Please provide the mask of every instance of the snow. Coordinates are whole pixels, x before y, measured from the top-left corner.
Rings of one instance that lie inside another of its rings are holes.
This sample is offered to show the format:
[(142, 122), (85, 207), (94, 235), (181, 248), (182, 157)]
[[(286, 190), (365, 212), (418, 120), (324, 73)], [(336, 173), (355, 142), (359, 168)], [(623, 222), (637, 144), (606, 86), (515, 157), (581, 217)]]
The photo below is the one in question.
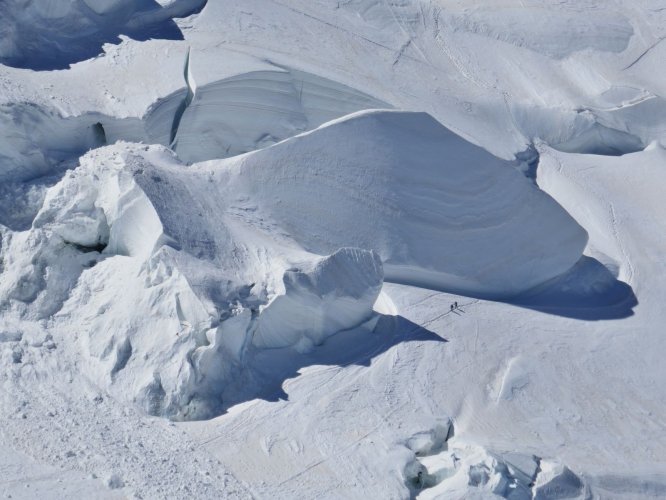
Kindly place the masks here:
[(137, 3), (126, 0), (85, 0), (73, 3), (67, 0), (44, 0), (28, 4), (15, 0), (9, 0), (4, 6), (5, 11), (0, 26), (3, 42), (0, 46), (0, 61), (9, 66), (42, 70), (67, 68), (69, 64), (96, 56), (103, 43), (117, 39), (118, 34), (129, 34), (143, 40), (153, 38), (182, 39), (182, 35), (171, 18), (186, 16), (201, 9), (206, 3), (202, 0), (175, 0), (168, 5), (161, 6), (152, 0)]
[[(567, 270), (578, 260), (586, 241), (585, 232), (561, 209), (511, 166), (451, 133), (427, 115), (386, 112), (367, 112), (331, 123), (311, 133), (296, 137), (270, 148), (229, 161), (230, 177), (222, 181), (238, 199), (236, 203), (248, 205), (248, 200), (256, 200), (256, 206), (244, 207), (275, 223), (307, 250), (317, 253), (329, 253), (342, 246), (369, 248), (378, 252), (384, 262), (388, 280), (483, 296), (510, 296), (539, 284)], [(525, 226), (531, 226), (534, 215), (539, 219), (538, 238), (524, 236)], [(462, 259), (467, 253), (474, 253), (475, 261)]]
[[(281, 70), (276, 67), (269, 71), (258, 71), (241, 74), (200, 86), (193, 93), (193, 98), (184, 111), (174, 138), (173, 148), (184, 161), (193, 162), (237, 155), (273, 144), (304, 131), (309, 130), (337, 117), (362, 109), (389, 107), (386, 103), (335, 82), (302, 72)], [(189, 66), (188, 71), (195, 72)]]
[[(92, 151), (48, 191), (30, 229), (9, 242), (6, 257), (22, 264), (23, 272), (6, 281), (4, 301), (32, 318), (56, 317), (58, 323), (90, 324), (83, 349), (102, 366), (89, 366), (90, 376), (102, 383), (110, 379), (118, 392), (154, 414), (183, 418), (202, 418), (220, 411), (226, 384), (245, 368), (245, 358), (251, 350), (293, 347), (299, 352), (309, 351), (337, 332), (354, 328), (370, 319), (386, 272), (388, 280), (483, 296), (509, 297), (561, 274), (579, 260), (587, 234), (555, 203), (509, 164), (452, 134), (427, 115), (373, 111), (354, 114), (264, 150), (222, 162), (216, 160), (186, 168), (166, 149), (119, 143)], [(521, 235), (535, 213), (541, 221), (527, 239)], [(459, 258), (466, 253), (477, 253), (474, 263)], [(108, 285), (121, 279), (131, 287)], [(153, 311), (148, 322), (143, 314), (144, 308)]]
[(660, 0), (560, 0), (392, 0), (258, 0), (226, 1), (6, 0), (0, 10), (0, 352), (0, 492), (13, 498), (88, 496), (104, 498), (660, 498), (666, 495), (663, 304), (666, 134), (663, 66), (666, 8)]

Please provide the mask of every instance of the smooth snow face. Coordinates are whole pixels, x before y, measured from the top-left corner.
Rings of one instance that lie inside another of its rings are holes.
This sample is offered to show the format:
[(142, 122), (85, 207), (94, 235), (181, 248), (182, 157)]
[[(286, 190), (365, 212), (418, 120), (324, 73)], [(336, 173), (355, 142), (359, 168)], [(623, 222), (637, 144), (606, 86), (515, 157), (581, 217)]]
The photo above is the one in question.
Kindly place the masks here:
[(587, 240), (586, 232), (554, 201), (539, 190), (508, 163), (498, 159), (447, 130), (426, 114), (390, 112), (368, 112), (338, 121), (270, 148), (221, 163), (204, 164), (221, 176), (220, 183), (234, 204), (280, 227), (306, 249), (323, 255), (343, 246), (373, 249), (383, 258), (387, 280), (480, 296), (509, 297), (558, 275), (574, 265), (581, 255)]
[(347, 86), (304, 72), (285, 70), (251, 72), (201, 86), (193, 94), (193, 98), (183, 113), (173, 140), (173, 148), (185, 162), (194, 162), (216, 158), (225, 158), (265, 147), (302, 132), (313, 129), (325, 122), (362, 109), (391, 107), (388, 104)]
[[(0, 0), (0, 64), (0, 87), (0, 407), (1, 483), (11, 496), (189, 497), (346, 498), (641, 498), (666, 498), (664, 378), (664, 176), (666, 128), (666, 7), (661, 0), (344, 0), (221, 0), (209, 2), (199, 15), (171, 21), (202, 8), (201, 0)], [(457, 134), (508, 161), (518, 157), (529, 175), (557, 204), (513, 173), (512, 165), (485, 154), (420, 114), (354, 116), (298, 136), (327, 121), (368, 107), (424, 111)], [(401, 282), (499, 298), (520, 291), (508, 304), (432, 291)], [(589, 234), (583, 257), (564, 273), (523, 292), (525, 286), (572, 265), (586, 240), (581, 227)], [(221, 417), (200, 422), (176, 423), (144, 416), (146, 412), (179, 420)], [(121, 144), (85, 153), (120, 140), (170, 147)], [(243, 486), (221, 470), (224, 466), (243, 480)]]
[(16, 0), (5, 0), (3, 4), (3, 14), (0, 20), (0, 62), (5, 65), (36, 70), (49, 70), (66, 68), (71, 64), (99, 55), (104, 43), (118, 40), (118, 34), (125, 34), (144, 41), (150, 38), (182, 39), (182, 34), (171, 18), (186, 16), (201, 9), (205, 4), (205, 0), (175, 0), (164, 8), (153, 0), (144, 0), (137, 2), (130, 0), (83, 0), (76, 2), (69, 0), (40, 0), (28, 3)]
[(185, 60), (185, 78), (188, 88), (176, 91), (150, 105), (143, 116), (118, 118), (97, 112), (65, 116), (57, 108), (31, 103), (0, 103), (0, 181), (23, 181), (61, 173), (88, 150), (120, 141), (145, 142), (170, 146), (184, 162), (194, 162), (216, 158), (224, 158), (269, 146), (284, 139), (315, 128), (325, 122), (362, 109), (391, 107), (386, 103), (345, 85), (307, 73), (268, 65), (272, 70), (250, 72), (211, 82), (197, 88), (188, 55)]

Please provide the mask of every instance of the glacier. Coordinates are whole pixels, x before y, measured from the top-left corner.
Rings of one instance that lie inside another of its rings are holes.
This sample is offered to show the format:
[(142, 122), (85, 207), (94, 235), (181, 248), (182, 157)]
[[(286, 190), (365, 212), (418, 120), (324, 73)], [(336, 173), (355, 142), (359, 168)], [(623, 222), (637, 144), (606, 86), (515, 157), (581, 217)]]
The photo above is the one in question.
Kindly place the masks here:
[(666, 495), (663, 368), (664, 174), (666, 139), (664, 70), (666, 7), (661, 0), (520, 0), (245, 0), (241, 1), (169, 0), (0, 0), (0, 445), (0, 491), (10, 498), (512, 498), (660, 498)]

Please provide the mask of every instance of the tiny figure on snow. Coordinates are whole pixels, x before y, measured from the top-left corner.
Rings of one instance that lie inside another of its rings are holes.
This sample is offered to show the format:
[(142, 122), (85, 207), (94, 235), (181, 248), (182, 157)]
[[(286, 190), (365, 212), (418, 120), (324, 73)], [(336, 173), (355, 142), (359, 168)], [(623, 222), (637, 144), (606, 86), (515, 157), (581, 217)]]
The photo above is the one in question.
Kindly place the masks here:
[(455, 302), (454, 303), (454, 308), (457, 309), (458, 309), (458, 305), (457, 301)]
[(454, 306), (452, 303), (450, 307), (451, 312), (453, 312), (454, 308)]

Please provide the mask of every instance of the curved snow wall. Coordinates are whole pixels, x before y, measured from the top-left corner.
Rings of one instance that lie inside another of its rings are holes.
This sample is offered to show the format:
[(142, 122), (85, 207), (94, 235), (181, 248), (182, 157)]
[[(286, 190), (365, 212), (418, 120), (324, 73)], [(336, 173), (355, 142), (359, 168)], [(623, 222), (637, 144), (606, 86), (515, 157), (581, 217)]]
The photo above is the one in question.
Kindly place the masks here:
[(185, 163), (227, 157), (265, 147), (354, 111), (370, 108), (389, 108), (388, 104), (347, 86), (307, 73), (279, 69), (242, 74), (200, 87), (188, 106), (183, 106), (188, 97), (188, 89), (183, 89), (158, 101), (147, 110), (143, 118), (118, 118), (93, 112), (73, 117), (63, 117), (58, 112), (29, 103), (0, 104), (0, 179), (21, 181), (51, 174), (68, 166), (56, 167), (64, 161), (76, 159), (88, 150), (120, 140), (161, 144), (172, 147)]
[(178, 418), (204, 418), (218, 413), (237, 386), (231, 385), (259, 350), (290, 349), (305, 353), (339, 331), (367, 325), (372, 330), (373, 306), (384, 279), (482, 297), (507, 298), (563, 273), (578, 261), (587, 240), (586, 233), (559, 205), (507, 162), (460, 138), (425, 113), (370, 111), (355, 113), (267, 148), (232, 158), (197, 163), (187, 168), (165, 147), (120, 143), (85, 154), (78, 167), (49, 189), (30, 230), (13, 234), (2, 250), (7, 272), (0, 281), (0, 302), (35, 320), (52, 317), (63, 329), (85, 324), (82, 347), (90, 355), (82, 369), (101, 384), (110, 383), (125, 397), (141, 404), (150, 413)]
[(383, 258), (386, 280), (489, 298), (509, 297), (565, 272), (578, 261), (587, 242), (587, 234), (565, 210), (515, 169), (513, 165), (462, 139), (425, 113), (378, 111), (357, 113), (271, 147), (219, 163), (211, 163), (220, 179), (221, 195), (241, 206), (254, 199), (255, 211), (281, 228), (308, 251), (324, 255), (345, 246), (374, 250)]

